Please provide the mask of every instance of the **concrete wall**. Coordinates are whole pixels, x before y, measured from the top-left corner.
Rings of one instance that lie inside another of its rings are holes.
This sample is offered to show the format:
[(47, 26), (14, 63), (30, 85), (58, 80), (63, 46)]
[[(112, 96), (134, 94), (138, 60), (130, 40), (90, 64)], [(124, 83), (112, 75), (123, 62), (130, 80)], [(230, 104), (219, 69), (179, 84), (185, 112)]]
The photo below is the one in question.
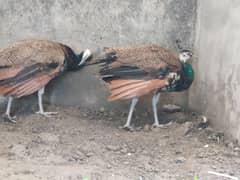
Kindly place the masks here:
[(196, 47), (195, 47), (198, 58), (195, 64), (196, 74), (196, 79), (190, 93), (190, 106), (207, 115), (215, 126), (223, 130), (229, 135), (239, 140), (240, 140), (240, 62), (240, 1), (238, 0), (198, 0), (198, 11), (196, 41)]
[[(174, 43), (176, 39), (182, 39), (185, 47), (192, 47), (194, 36), (193, 30), (194, 26), (196, 0), (100, 0), (27, 0), (0, 0), (0, 48), (16, 40), (30, 38), (39, 38), (55, 40), (68, 44), (78, 52), (85, 48), (95, 48), (99, 46), (112, 46), (147, 43), (156, 43), (168, 48), (176, 48)], [(93, 71), (96, 75), (96, 68), (87, 68), (80, 72), (70, 74), (54, 83), (49, 90), (50, 101), (56, 104), (77, 105), (88, 107), (98, 107), (103, 105), (107, 105), (106, 100), (107, 93), (103, 85), (92, 74)], [(174, 98), (178, 103), (186, 105), (187, 103), (186, 92)], [(174, 99), (170, 98), (170, 101)]]
[[(87, 0), (6, 0), (0, 0), (0, 48), (14, 41), (29, 38), (39, 38), (56, 40), (65, 43), (69, 45), (78, 52), (83, 49), (88, 48), (95, 48), (99, 46), (115, 46), (145, 43), (156, 43), (168, 48), (176, 49), (174, 42), (177, 38), (183, 40), (185, 47), (191, 48), (195, 37), (196, 37), (195, 52), (199, 59), (194, 64), (196, 71), (196, 78), (193, 86), (190, 91), (189, 102), (190, 107), (195, 109), (207, 115), (212, 121), (215, 126), (224, 130), (231, 136), (240, 140), (240, 123), (239, 119), (240, 115), (240, 63), (239, 59), (240, 55), (240, 23), (239, 19), (240, 15), (240, 4), (239, 0), (199, 0), (197, 5), (195, 0)], [(81, 107), (89, 107), (98, 108), (101, 106), (110, 106), (106, 101), (107, 94), (106, 89), (103, 84), (95, 77), (97, 74), (97, 67), (90, 67), (74, 73), (70, 73), (63, 78), (59, 78), (51, 84), (48, 89), (48, 98), (52, 103), (68, 105), (78, 105)], [(164, 96), (164, 102), (176, 102), (185, 106), (188, 102), (187, 93), (181, 93), (177, 95), (173, 94)], [(121, 108), (128, 108), (125, 103), (112, 103), (110, 107)], [(196, 6), (197, 8), (197, 20), (196, 35), (194, 31)], [(150, 106), (149, 102), (145, 101), (145, 106)]]

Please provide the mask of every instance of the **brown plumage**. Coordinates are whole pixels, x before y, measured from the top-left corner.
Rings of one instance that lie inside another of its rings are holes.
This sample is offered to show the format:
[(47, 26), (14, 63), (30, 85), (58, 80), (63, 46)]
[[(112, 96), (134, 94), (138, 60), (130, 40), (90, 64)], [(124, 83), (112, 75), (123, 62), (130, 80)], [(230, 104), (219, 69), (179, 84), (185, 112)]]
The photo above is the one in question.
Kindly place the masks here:
[(109, 97), (109, 101), (112, 101), (120, 99), (129, 99), (143, 95), (147, 94), (156, 90), (160, 89), (165, 86), (169, 85), (168, 79), (162, 79), (164, 80), (159, 79), (141, 80), (127, 79), (129, 80), (124, 80), (127, 82), (124, 84), (118, 81), (123, 81), (121, 80), (114, 80), (110, 81), (109, 88), (111, 92), (111, 94)]
[(165, 68), (167, 66), (172, 69), (170, 70), (176, 71), (181, 69), (181, 64), (177, 56), (173, 53), (157, 45), (144, 45), (140, 46), (131, 46), (123, 48), (105, 48), (104, 53), (112, 55), (116, 55), (117, 59), (112, 63), (111, 63), (109, 67), (116, 67), (128, 65), (133, 65), (143, 69), (147, 71), (157, 70), (161, 68)]
[[(78, 69), (84, 62), (81, 61), (83, 60), (84, 52), (79, 55), (75, 54), (73, 50), (69, 47), (65, 45), (60, 43), (47, 40), (23, 40), (14, 43), (6, 48), (0, 50), (0, 95), (14, 98), (18, 98), (29, 95), (43, 88), (54, 78), (58, 75), (65, 71)], [(88, 57), (90, 52), (86, 52), (84, 60), (85, 62)]]
[[(109, 98), (110, 101), (114, 100), (123, 99), (127, 99), (144, 95), (148, 93), (162, 88), (168, 85), (170, 79), (168, 76), (164, 76), (170, 72), (179, 73), (182, 69), (182, 64), (176, 55), (170, 51), (163, 48), (157, 45), (143, 45), (139, 46), (133, 46), (122, 48), (104, 48), (103, 52), (90, 62), (91, 64), (98, 63), (103, 63), (103, 68), (99, 71), (104, 80), (109, 83), (111, 95)], [(120, 83), (123, 78), (125, 83), (118, 88), (110, 88)], [(136, 82), (141, 78), (142, 82)], [(134, 86), (135, 90), (131, 90)]]
[[(160, 91), (180, 91), (188, 88), (192, 81), (185, 78), (184, 64), (191, 56), (191, 52), (187, 50), (182, 51), (179, 57), (172, 52), (157, 45), (141, 45), (139, 46), (132, 46), (121, 48), (104, 48), (102, 51), (95, 54), (89, 64), (101, 64), (100, 75), (103, 80), (108, 83), (108, 87), (110, 92), (109, 101), (125, 99), (132, 99), (132, 102), (127, 122), (123, 127), (129, 128), (133, 110), (137, 102), (139, 97), (149, 93), (154, 92), (153, 101), (152, 100), (153, 105), (155, 122), (154, 125), (159, 126), (156, 109)], [(180, 56), (183, 59), (179, 59)]]
[[(54, 78), (64, 64), (64, 60), (68, 58), (76, 58), (76, 57), (72, 50), (68, 47), (62, 44), (50, 41), (44, 40), (25, 40), (17, 42), (10, 46), (0, 51), (0, 94), (4, 96), (12, 96), (18, 98), (32, 93), (32, 88), (31, 84), (35, 86), (37, 90), (44, 86), (53, 78)], [(20, 91), (23, 86), (25, 87), (24, 91)], [(40, 77), (41, 81), (38, 81)]]

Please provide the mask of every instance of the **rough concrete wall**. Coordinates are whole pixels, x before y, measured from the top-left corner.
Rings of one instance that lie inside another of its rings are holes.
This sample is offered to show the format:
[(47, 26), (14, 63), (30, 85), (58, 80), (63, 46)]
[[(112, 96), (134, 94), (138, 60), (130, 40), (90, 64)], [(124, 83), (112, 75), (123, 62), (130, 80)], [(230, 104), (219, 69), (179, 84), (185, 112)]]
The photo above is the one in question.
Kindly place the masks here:
[(206, 114), (211, 119), (215, 126), (223, 130), (233, 137), (240, 140), (240, 71), (240, 32), (240, 1), (236, 0), (200, 0), (198, 3), (198, 16), (197, 31), (196, 48), (198, 59), (195, 66), (196, 72), (196, 79), (190, 95), (190, 106)]
[[(85, 48), (95, 48), (99, 46), (115, 46), (132, 44), (149, 43), (154, 43), (159, 44), (165, 47), (175, 49), (175, 39), (182, 39), (185, 47), (192, 47), (193, 41), (193, 33), (195, 14), (195, 8), (196, 0), (100, 0), (27, 0), (0, 0), (0, 47), (19, 39), (34, 38), (45, 38), (59, 41), (67, 44), (74, 48), (77, 52)], [(97, 106), (106, 105), (106, 100), (105, 98), (107, 94), (104, 87), (91, 73), (96, 71), (96, 67), (85, 69), (76, 73), (72, 73), (54, 83), (50, 89), (50, 100), (55, 103), (59, 104), (87, 106)], [(177, 103), (183, 104), (187, 104), (186, 93), (175, 96)]]

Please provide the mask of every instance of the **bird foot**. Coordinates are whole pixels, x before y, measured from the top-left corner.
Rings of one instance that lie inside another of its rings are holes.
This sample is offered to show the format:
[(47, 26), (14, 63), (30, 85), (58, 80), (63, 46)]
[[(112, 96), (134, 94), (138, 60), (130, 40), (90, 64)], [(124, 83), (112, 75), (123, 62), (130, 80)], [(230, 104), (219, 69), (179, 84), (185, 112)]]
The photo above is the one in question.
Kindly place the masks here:
[(172, 124), (172, 121), (170, 121), (170, 122), (166, 124), (162, 124), (156, 123), (152, 124), (152, 128), (166, 128)]
[(11, 116), (10, 114), (6, 114), (6, 113), (2, 116), (3, 118), (3, 119), (7, 121), (12, 123), (16, 123), (16, 119), (15, 121), (16, 117), (17, 116)]
[(127, 131), (134, 131), (134, 128), (132, 126), (125, 124), (126, 125), (119, 127), (122, 129), (123, 129)]
[(43, 112), (39, 111), (35, 113), (38, 114), (39, 114), (49, 118), (54, 116), (55, 115), (59, 113), (57, 112)]

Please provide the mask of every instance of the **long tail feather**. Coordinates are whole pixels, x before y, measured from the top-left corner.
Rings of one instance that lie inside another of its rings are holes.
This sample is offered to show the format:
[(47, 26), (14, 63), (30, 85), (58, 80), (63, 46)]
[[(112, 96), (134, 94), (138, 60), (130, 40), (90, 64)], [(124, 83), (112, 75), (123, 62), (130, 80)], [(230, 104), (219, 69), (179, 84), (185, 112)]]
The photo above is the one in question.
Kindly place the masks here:
[[(110, 89), (111, 93), (110, 97), (107, 99), (110, 101), (112, 101), (120, 99), (129, 99), (135, 97), (141, 96), (151, 92), (160, 88), (162, 88), (168, 84), (168, 80), (166, 79), (162, 80), (158, 79), (153, 79), (151, 80), (145, 80), (142, 82), (137, 83), (133, 84), (126, 84), (125, 86), (121, 86), (118, 88)], [(115, 82), (113, 81), (111, 81), (111, 85), (114, 86)], [(129, 81), (131, 81), (130, 79)]]
[[(46, 85), (50, 80), (54, 78), (59, 71), (61, 67), (59, 64), (59, 66), (52, 70), (40, 71), (36, 67), (36, 71), (34, 67), (32, 72), (26, 71), (26, 74), (22, 71), (14, 77), (1, 81), (0, 82), (0, 94), (4, 96), (12, 96), (16, 98), (19, 98), (23, 96), (29, 95), (35, 92)], [(31, 76), (29, 74), (30, 72)]]
[(150, 81), (145, 81), (145, 82), (130, 84), (128, 84), (128, 85), (117, 88), (118, 89), (111, 90), (111, 95), (114, 96), (125, 93), (129, 93), (136, 90), (137, 89), (139, 89), (147, 86), (149, 82)]
[(21, 71), (23, 70), (23, 67), (17, 66), (19, 67), (6, 67), (0, 68), (0, 81), (11, 78), (15, 76)]
[(114, 90), (114, 89), (118, 88), (132, 84), (141, 83), (145, 81), (143, 80), (136, 80), (138, 79), (134, 80), (136, 79), (132, 80), (122, 79), (118, 79), (116, 80), (112, 80), (109, 85), (110, 90)]

